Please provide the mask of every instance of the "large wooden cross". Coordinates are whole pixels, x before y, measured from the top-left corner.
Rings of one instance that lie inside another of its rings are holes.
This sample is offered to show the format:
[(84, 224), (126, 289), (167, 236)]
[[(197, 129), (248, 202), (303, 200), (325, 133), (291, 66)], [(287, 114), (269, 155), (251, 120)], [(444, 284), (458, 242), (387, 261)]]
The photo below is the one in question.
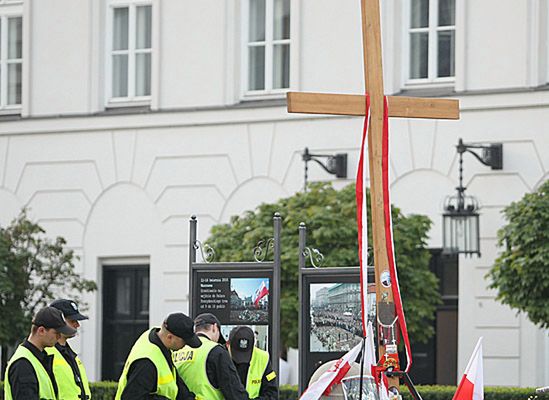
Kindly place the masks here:
[[(365, 88), (370, 97), (370, 111), (371, 119), (368, 134), (368, 145), (370, 176), (372, 231), (375, 264), (377, 311), (381, 301), (393, 303), (392, 290), (379, 284), (381, 273), (388, 269), (388, 259), (386, 250), (385, 225), (383, 213), (382, 166), (382, 145), (384, 98), (379, 0), (361, 0), (363, 47)], [(329, 94), (288, 92), (287, 97), (288, 112), (295, 113), (328, 114), (365, 116), (365, 96), (358, 95)], [(459, 119), (459, 102), (455, 100), (388, 96), (388, 117), (443, 119)], [(380, 359), (385, 353), (385, 346), (379, 345)], [(398, 380), (394, 378), (390, 380), (390, 386), (398, 386)]]

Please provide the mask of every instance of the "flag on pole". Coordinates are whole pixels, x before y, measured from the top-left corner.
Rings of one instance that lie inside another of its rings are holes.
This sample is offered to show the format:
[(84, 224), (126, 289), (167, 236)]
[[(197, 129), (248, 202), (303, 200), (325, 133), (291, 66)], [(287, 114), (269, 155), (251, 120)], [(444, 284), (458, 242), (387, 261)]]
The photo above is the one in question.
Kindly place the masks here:
[(470, 359), (460, 383), (452, 400), (483, 400), (484, 396), (483, 371), (482, 336), (478, 341), (476, 346)]
[(262, 281), (260, 286), (256, 291), (253, 299), (255, 307), (259, 307), (259, 302), (261, 299), (269, 294), (269, 290), (266, 286), (265, 281)]
[(341, 382), (349, 370), (359, 354), (362, 348), (362, 341), (358, 344), (337, 361), (335, 365), (321, 375), (319, 379), (307, 388), (300, 398), (300, 400), (316, 400), (325, 394), (329, 394), (333, 386)]

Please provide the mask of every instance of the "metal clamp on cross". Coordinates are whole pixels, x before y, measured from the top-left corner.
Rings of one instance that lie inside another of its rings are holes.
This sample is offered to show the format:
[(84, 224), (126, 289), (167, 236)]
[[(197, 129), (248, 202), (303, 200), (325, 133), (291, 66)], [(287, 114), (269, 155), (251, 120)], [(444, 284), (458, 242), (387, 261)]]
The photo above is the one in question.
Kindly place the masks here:
[[(388, 306), (394, 308), (393, 294), (390, 288), (380, 284), (382, 280), (382, 272), (387, 270), (389, 263), (386, 242), (386, 221), (384, 214), (382, 155), (382, 144), (384, 117), (384, 98), (379, 0), (361, 0), (363, 47), (365, 88), (370, 100), (370, 127), (368, 133), (368, 150), (370, 173), (370, 182), (373, 248), (374, 249), (377, 311), (387, 310)], [(287, 96), (287, 106), (290, 113), (330, 114), (363, 116), (366, 112), (366, 96), (358, 95), (307, 93), (289, 92)], [(458, 100), (387, 96), (388, 110), (388, 117), (442, 119), (459, 119), (459, 104)], [(386, 346), (382, 341), (379, 345), (379, 356), (381, 360), (386, 352)], [(389, 386), (398, 386), (398, 378), (392, 376), (389, 380)]]

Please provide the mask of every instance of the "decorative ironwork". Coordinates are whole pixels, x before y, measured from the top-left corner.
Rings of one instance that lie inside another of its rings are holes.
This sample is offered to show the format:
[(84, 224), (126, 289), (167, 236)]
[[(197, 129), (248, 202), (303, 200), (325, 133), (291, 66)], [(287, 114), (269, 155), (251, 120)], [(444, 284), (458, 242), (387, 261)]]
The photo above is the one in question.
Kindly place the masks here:
[(324, 258), (323, 254), (318, 250), (319, 249), (306, 247), (305, 248), (303, 252), (303, 256), (310, 259), (311, 265), (315, 268), (320, 268), (322, 265)]
[(260, 240), (254, 248), (253, 250), (254, 260), (257, 262), (264, 262), (270, 250), (274, 249), (274, 238), (271, 238), (267, 240)]
[(206, 243), (202, 244), (199, 240), (196, 240), (194, 244), (194, 249), (199, 250), (202, 258), (205, 263), (210, 263), (214, 261), (215, 257), (215, 251), (210, 245)]

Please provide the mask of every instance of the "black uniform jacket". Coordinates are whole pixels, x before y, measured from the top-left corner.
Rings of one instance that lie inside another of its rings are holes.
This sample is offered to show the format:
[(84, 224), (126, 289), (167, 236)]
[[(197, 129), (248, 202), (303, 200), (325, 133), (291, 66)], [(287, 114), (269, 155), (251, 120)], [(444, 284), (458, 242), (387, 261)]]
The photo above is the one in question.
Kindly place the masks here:
[[(138, 359), (131, 364), (127, 376), (127, 384), (121, 396), (121, 400), (156, 400), (165, 399), (164, 397), (152, 394), (157, 391), (157, 370), (153, 363), (150, 359)], [(157, 334), (159, 328), (152, 328), (149, 334), (149, 341), (160, 348), (170, 367), (174, 367), (172, 359), (172, 355), (170, 350), (164, 346)], [(195, 396), (188, 388), (180, 377), (176, 373), (177, 377), (178, 393), (177, 400), (194, 400)]]
[[(39, 388), (37, 375), (31, 363), (26, 358), (21, 358), (13, 363), (10, 367), (8, 375), (8, 380), (11, 386), (12, 396), (14, 400), (39, 400)], [(58, 390), (53, 371), (53, 356), (48, 355), (45, 351), (41, 351), (26, 339), (22, 345), (30, 351), (39, 361), (44, 367), (51, 379), (56, 394), (57, 396)]]
[[(259, 397), (254, 399), (261, 400), (277, 400), (279, 392), (278, 391), (278, 387), (277, 378), (273, 376), (273, 372), (270, 360), (269, 360), (265, 371), (263, 375), (262, 380)], [(238, 373), (242, 383), (246, 386), (248, 372), (250, 364), (248, 363), (243, 363), (239, 364), (235, 364)]]

